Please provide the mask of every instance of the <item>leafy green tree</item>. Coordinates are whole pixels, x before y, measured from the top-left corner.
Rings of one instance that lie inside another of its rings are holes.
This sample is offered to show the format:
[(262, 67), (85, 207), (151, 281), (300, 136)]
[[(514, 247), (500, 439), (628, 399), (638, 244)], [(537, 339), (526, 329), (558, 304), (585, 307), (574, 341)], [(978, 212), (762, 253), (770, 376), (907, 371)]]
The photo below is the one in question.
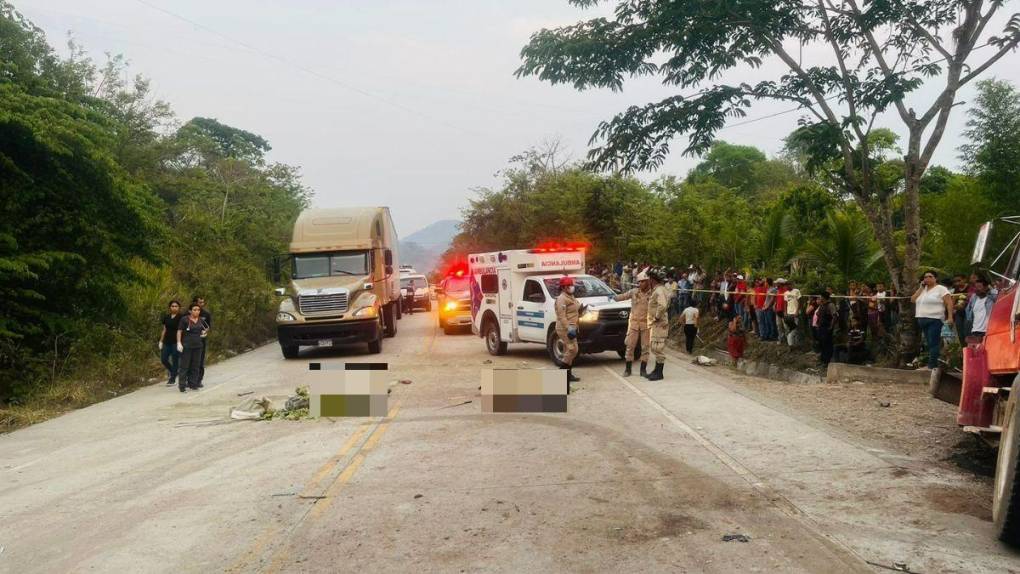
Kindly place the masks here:
[(875, 265), (882, 259), (882, 253), (873, 240), (867, 223), (858, 210), (833, 210), (826, 214), (822, 234), (806, 242), (799, 256), (805, 262), (815, 266), (823, 271), (823, 276), (831, 279), (838, 285), (846, 285), (852, 280), (866, 280), (872, 278)]
[(1003, 80), (990, 79), (978, 82), (977, 87), (978, 94), (973, 105), (968, 112), (969, 117), (964, 135), (971, 141), (960, 148), (962, 158), (967, 164), (969, 171), (977, 175), (987, 187), (992, 198), (1014, 215), (1020, 202), (1020, 94), (1012, 84)]
[[(595, 168), (642, 169), (661, 165), (670, 150), (670, 142), (678, 133), (689, 136), (683, 154), (700, 154), (711, 148), (716, 132), (732, 118), (741, 118), (756, 99), (791, 102), (807, 113), (801, 122), (814, 144), (808, 148), (816, 163), (840, 169), (843, 193), (857, 201), (881, 247), (886, 267), (900, 291), (915, 283), (921, 255), (920, 181), (943, 136), (959, 91), (1020, 44), (1020, 17), (1013, 17), (997, 36), (987, 27), (1004, 2), (976, 0), (888, 0), (865, 2), (858, 0), (742, 0), (719, 2), (692, 0), (616, 0), (613, 18), (597, 18), (570, 26), (536, 32), (523, 50), (518, 76), (535, 76), (555, 84), (568, 83), (579, 89), (599, 88), (621, 89), (627, 77), (658, 76), (666, 87), (688, 91), (645, 106), (634, 106), (599, 126), (592, 139), (601, 144), (589, 152), (589, 161)], [(908, 136), (901, 164), (903, 233), (894, 228), (893, 205), (879, 176), (870, 137), (877, 116), (888, 109), (894, 110)], [(787, 71), (755, 84), (717, 82), (728, 72), (743, 67), (762, 68), (767, 57), (778, 61)], [(921, 85), (938, 81), (941, 88), (934, 100), (909, 106), (904, 99)], [(829, 50), (828, 60), (809, 65), (790, 50), (796, 45)], [(977, 48), (987, 43), (994, 47), (989, 57), (975, 62)], [(595, 5), (599, 0), (571, 0), (579, 8)]]

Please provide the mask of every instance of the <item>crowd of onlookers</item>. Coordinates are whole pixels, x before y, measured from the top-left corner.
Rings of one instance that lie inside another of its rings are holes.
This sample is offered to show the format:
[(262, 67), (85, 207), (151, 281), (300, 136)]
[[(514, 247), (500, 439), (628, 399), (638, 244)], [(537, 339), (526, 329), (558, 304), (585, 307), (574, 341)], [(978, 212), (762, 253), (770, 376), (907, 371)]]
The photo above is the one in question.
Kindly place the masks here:
[[(764, 276), (751, 277), (732, 270), (709, 273), (696, 264), (683, 268), (664, 268), (667, 288), (671, 294), (670, 315), (686, 328), (689, 317), (713, 317), (728, 324), (727, 348), (734, 360), (742, 358), (747, 337), (816, 352), (823, 367), (833, 361), (861, 364), (869, 363), (895, 343), (895, 336), (900, 327), (901, 303), (911, 303), (925, 353), (916, 366), (923, 370), (938, 367), (943, 345), (955, 339), (961, 344), (982, 338), (997, 290), (985, 277), (959, 275), (940, 284), (936, 271), (925, 271), (916, 292), (900, 294), (891, 284), (850, 281), (845, 291), (839, 293), (831, 287), (816, 289), (816, 293), (802, 291), (790, 278)], [(652, 266), (644, 261), (607, 265), (595, 264), (588, 271), (603, 278), (613, 289), (626, 290), (632, 286), (638, 273)], [(698, 315), (682, 313), (689, 306), (701, 310)], [(688, 341), (688, 353), (693, 347), (693, 341)]]

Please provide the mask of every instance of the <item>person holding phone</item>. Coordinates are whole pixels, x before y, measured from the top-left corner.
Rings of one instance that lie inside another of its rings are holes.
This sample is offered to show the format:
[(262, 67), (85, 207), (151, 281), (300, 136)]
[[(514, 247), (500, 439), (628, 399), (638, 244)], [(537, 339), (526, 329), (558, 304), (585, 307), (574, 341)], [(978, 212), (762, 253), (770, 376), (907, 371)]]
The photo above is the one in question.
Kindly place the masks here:
[(911, 301), (915, 304), (915, 315), (924, 338), (928, 349), (928, 358), (927, 365), (917, 370), (932, 370), (937, 368), (941, 349), (941, 334), (944, 323), (947, 319), (951, 328), (954, 324), (954, 304), (952, 296), (948, 289), (937, 282), (937, 272), (928, 269), (923, 275), (921, 284), (911, 297)]
[(208, 332), (208, 324), (201, 316), (202, 307), (197, 303), (191, 303), (188, 315), (182, 318), (177, 333), (177, 350), (181, 353), (178, 389), (183, 393), (189, 388), (195, 390), (203, 387), (200, 376), (201, 365), (205, 338)]

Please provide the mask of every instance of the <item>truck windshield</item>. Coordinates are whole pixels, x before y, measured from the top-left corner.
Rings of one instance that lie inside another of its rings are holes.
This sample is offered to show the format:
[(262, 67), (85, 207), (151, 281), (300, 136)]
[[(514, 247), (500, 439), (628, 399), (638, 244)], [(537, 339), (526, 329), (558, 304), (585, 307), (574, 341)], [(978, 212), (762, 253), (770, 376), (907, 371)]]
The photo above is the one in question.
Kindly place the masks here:
[[(584, 297), (611, 296), (616, 295), (603, 281), (591, 276), (573, 276), (575, 289), (574, 296), (579, 298)], [(548, 278), (543, 280), (551, 296), (555, 298), (559, 295), (559, 278)]]
[(293, 257), (294, 267), (293, 278), (298, 279), (333, 276), (360, 276), (367, 275), (369, 271), (369, 262), (368, 253), (364, 251), (356, 252), (342, 252), (318, 254), (298, 255)]

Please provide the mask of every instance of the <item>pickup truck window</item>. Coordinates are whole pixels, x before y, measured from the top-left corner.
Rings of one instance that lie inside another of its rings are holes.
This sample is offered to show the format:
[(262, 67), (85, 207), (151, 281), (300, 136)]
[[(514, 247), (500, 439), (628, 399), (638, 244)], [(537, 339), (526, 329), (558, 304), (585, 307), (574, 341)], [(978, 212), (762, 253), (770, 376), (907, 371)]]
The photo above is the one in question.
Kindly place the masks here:
[[(591, 276), (575, 276), (574, 281), (575, 289), (574, 296), (579, 298), (584, 297), (611, 296), (616, 295), (603, 281)], [(552, 297), (558, 297), (560, 291), (559, 286), (559, 278), (548, 278), (543, 280), (547, 289)]]

